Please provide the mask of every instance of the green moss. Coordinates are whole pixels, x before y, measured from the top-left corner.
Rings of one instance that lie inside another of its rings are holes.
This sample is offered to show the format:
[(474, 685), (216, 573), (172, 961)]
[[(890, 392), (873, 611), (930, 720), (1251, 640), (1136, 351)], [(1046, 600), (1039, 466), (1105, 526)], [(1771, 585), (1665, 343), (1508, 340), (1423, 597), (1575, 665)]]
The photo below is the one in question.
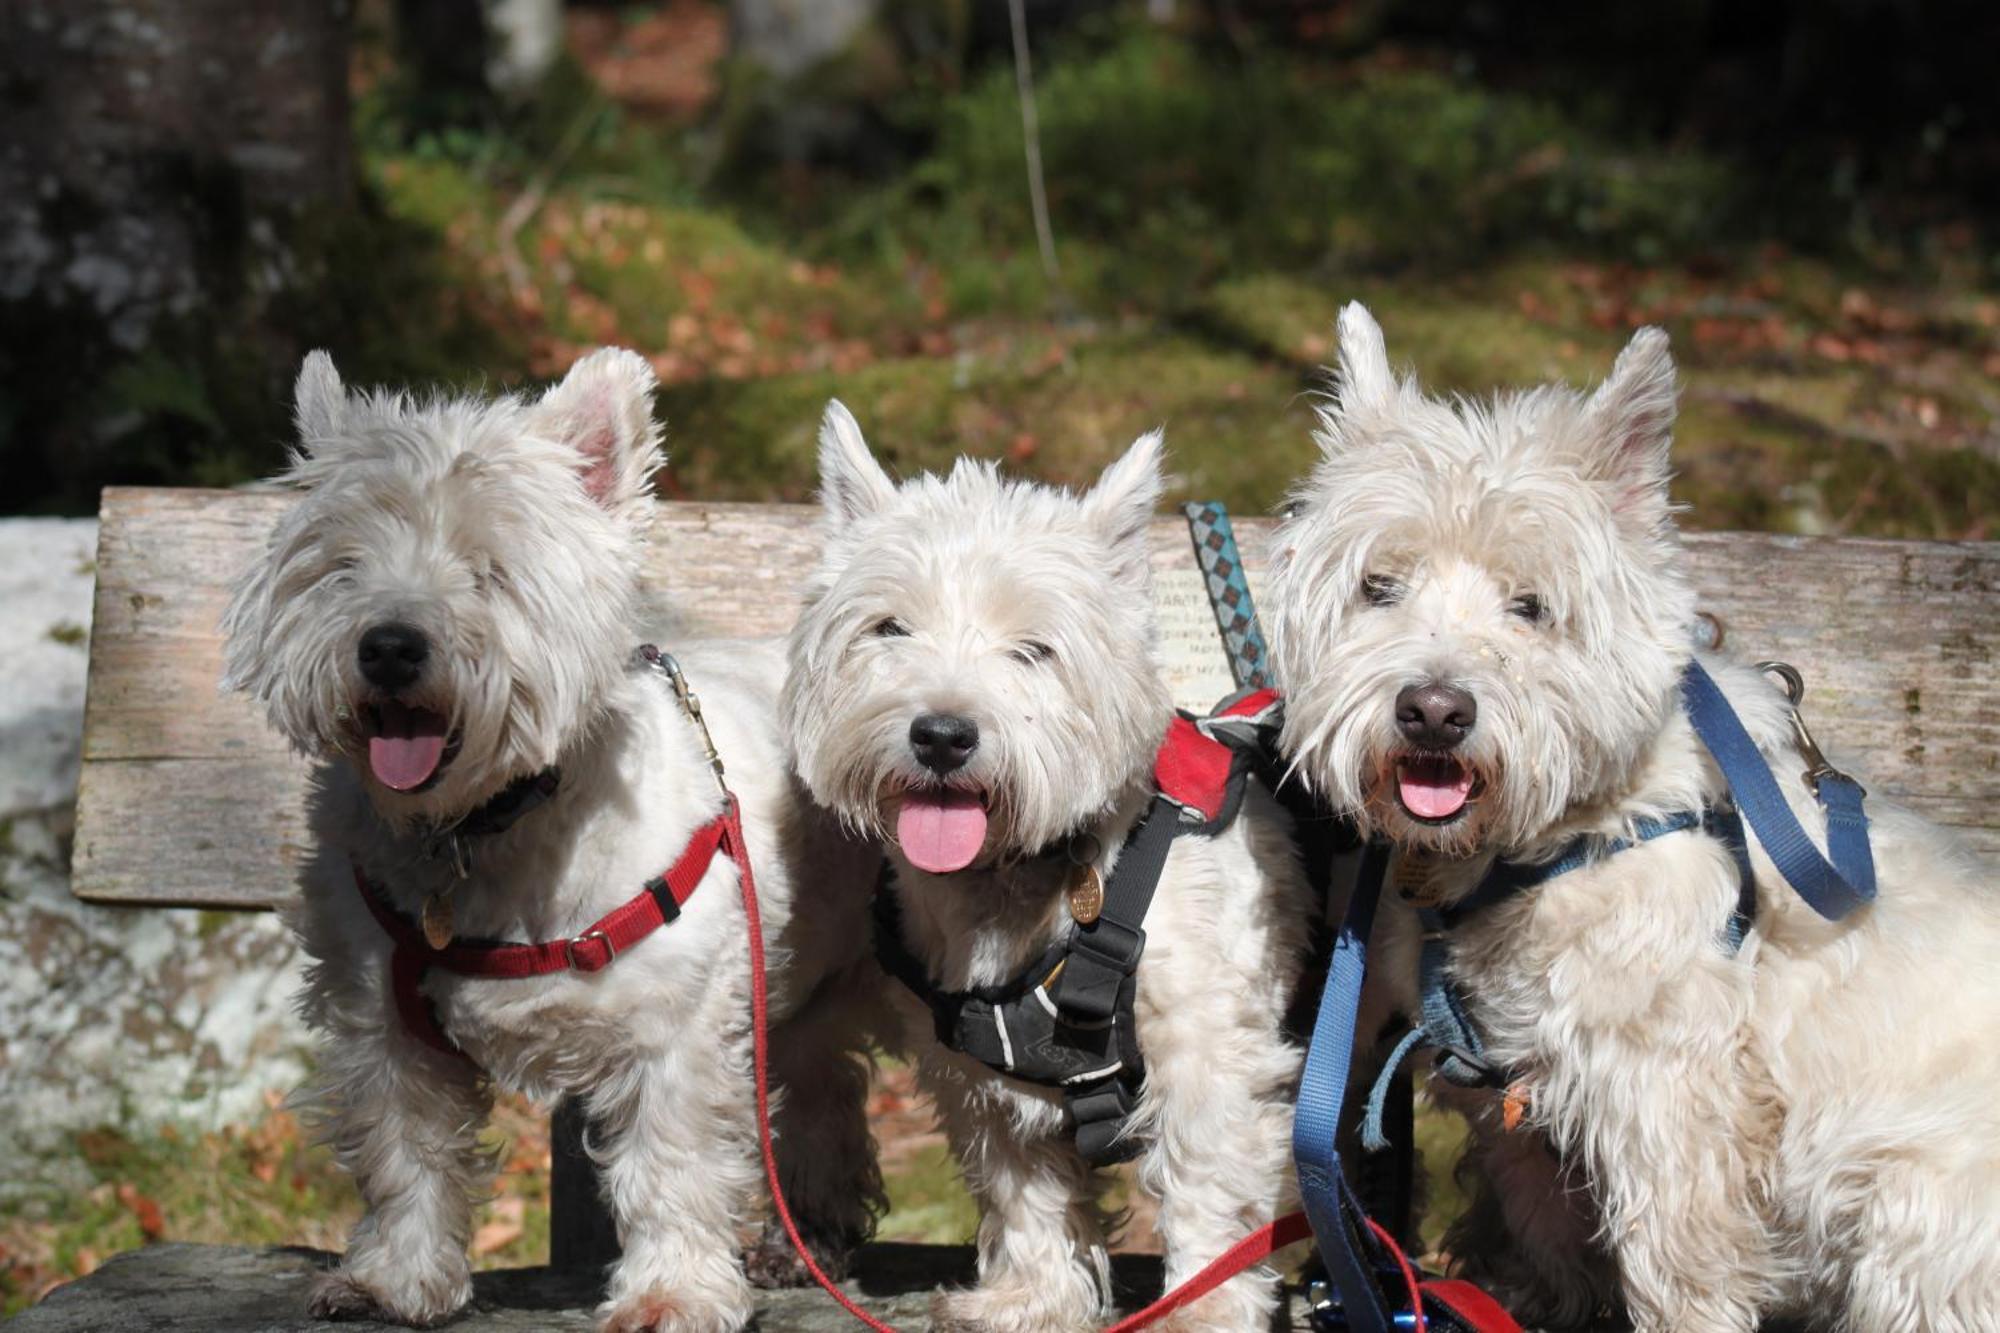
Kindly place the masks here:
[(1440, 1250), (1446, 1228), (1464, 1212), (1468, 1201), (1456, 1178), (1455, 1169), (1469, 1139), (1469, 1129), (1462, 1116), (1437, 1106), (1426, 1093), (1418, 1097), (1415, 1131), (1424, 1207), (1419, 1229), (1427, 1252), (1434, 1254)]
[(947, 1147), (941, 1144), (924, 1147), (884, 1175), (891, 1208), (877, 1227), (881, 1239), (951, 1244), (968, 1243), (975, 1235), (978, 1223), (977, 1208), (963, 1186), (956, 1163)]
[(46, 631), (46, 637), (52, 641), (65, 646), (81, 647), (87, 644), (89, 633), (86, 627), (69, 621), (60, 621)]
[(739, 382), (710, 381), (663, 390), (661, 403), (672, 430), (672, 491), (706, 496), (804, 499), (814, 488), (814, 437), (826, 400), (836, 394), (853, 410), (886, 463), (900, 473), (946, 470), (959, 455), (1005, 460), (1015, 474), (1068, 484), (1085, 484), (1141, 432), (1165, 425), (1176, 493), (1217, 499), (1248, 512), (1268, 511), (1312, 461), (1307, 407), (1294, 376), (1245, 355), (1180, 337), (1118, 337), (1072, 345), (1043, 333), (1025, 332), (956, 358), (882, 362), (839, 375), (826, 372)]

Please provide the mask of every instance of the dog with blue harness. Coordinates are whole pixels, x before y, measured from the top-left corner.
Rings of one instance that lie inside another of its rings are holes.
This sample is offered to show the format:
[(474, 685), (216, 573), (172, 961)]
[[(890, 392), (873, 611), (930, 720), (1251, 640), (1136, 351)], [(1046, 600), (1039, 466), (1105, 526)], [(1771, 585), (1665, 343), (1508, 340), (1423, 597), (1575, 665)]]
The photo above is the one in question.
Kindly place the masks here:
[(1347, 1327), (1389, 1328), (1375, 1289), (1382, 1258), (1331, 1155), (1351, 1055), (1380, 1033), (1398, 1051), (1429, 1045), (1442, 1057), (1430, 1094), (1468, 1112), (1481, 1199), (1445, 1242), (1455, 1261), (1530, 1323), (1578, 1327), (1618, 1309), (1640, 1333), (1748, 1333), (1770, 1317), (1797, 1316), (1829, 1330), (1965, 1333), (2000, 1328), (2000, 903), (1993, 873), (1942, 831), (1876, 797), (1827, 761), (1804, 724), (1801, 674), (1695, 652), (1696, 601), (1667, 493), (1676, 378), (1663, 333), (1641, 330), (1594, 393), (1549, 386), (1475, 402), (1433, 399), (1392, 369), (1374, 319), (1356, 305), (1342, 313), (1337, 393), (1321, 414), (1321, 461), (1276, 536), (1266, 627), (1287, 708), (1283, 748), (1316, 793), (1353, 815), (1374, 850), (1361, 858), (1301, 1094), (1301, 1183)]

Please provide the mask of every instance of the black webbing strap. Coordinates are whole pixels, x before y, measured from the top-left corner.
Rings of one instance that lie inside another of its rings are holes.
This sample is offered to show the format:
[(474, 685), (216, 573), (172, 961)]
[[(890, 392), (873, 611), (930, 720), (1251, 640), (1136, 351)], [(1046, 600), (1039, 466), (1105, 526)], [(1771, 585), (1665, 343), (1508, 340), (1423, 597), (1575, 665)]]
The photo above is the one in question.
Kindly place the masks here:
[(1103, 907), (1095, 922), (1078, 926), (1070, 936), (1068, 958), (1051, 997), (1061, 1012), (1073, 1022), (1088, 1023), (1108, 1021), (1118, 1011), (1119, 989), (1136, 971), (1146, 941), (1142, 924), (1165, 866), (1171, 845), (1181, 826), (1180, 806), (1163, 796), (1156, 796), (1142, 821), (1125, 846), (1106, 886)]

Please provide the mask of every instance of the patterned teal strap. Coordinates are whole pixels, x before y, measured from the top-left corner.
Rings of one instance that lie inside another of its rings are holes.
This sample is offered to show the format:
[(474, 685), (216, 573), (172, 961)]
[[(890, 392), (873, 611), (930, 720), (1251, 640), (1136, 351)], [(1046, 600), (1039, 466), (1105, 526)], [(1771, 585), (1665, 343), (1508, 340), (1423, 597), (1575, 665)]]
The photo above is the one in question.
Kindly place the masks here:
[(1190, 502), (1183, 505), (1197, 559), (1203, 572), (1206, 589), (1236, 684), (1243, 689), (1264, 688), (1271, 683), (1268, 662), (1268, 649), (1256, 619), (1255, 610), (1226, 508), (1219, 502)]

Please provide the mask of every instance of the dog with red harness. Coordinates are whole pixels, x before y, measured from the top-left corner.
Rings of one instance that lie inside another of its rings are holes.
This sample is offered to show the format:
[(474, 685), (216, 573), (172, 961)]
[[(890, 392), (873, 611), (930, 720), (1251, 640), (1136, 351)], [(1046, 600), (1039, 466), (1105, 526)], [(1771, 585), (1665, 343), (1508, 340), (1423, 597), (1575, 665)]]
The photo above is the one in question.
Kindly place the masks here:
[[(599, 1318), (619, 1333), (735, 1333), (754, 1307), (738, 1238), (760, 1195), (746, 906), (738, 890), (754, 857), (769, 955), (778, 1130), (791, 1155), (784, 1186), (823, 1266), (834, 1268), (869, 1229), (880, 1192), (864, 1117), (865, 1076), (847, 997), (863, 995), (867, 908), (877, 857), (816, 811), (791, 776), (774, 714), (784, 660), (777, 644), (713, 643), (634, 654), (644, 617), (639, 576), (659, 455), (649, 366), (630, 351), (586, 356), (545, 396), (429, 400), (346, 392), (324, 354), (308, 357), (296, 390), (300, 446), (284, 482), (301, 493), (239, 584), (227, 620), (229, 677), (318, 768), (309, 808), (313, 839), (291, 921), (312, 961), (300, 1007), (321, 1038), (315, 1081), (299, 1097), (367, 1205), (339, 1266), (319, 1279), (308, 1299), (315, 1315), (432, 1326), (450, 1319), (471, 1297), (467, 1242), (495, 1162), (482, 1137), (496, 1087), (544, 1101), (580, 1097), (623, 1249)], [(729, 757), (732, 803), (709, 765), (716, 746)], [(816, 911), (792, 910), (808, 884)]]
[[(1159, 436), (1146, 435), (1082, 495), (1006, 480), (977, 462), (896, 485), (870, 454), (851, 415), (832, 404), (820, 436), (825, 548), (793, 635), (783, 714), (801, 776), (819, 801), (880, 842), (888, 858), (875, 913), (878, 950), (924, 1088), (933, 1098), (981, 1211), (978, 1286), (937, 1296), (932, 1327), (993, 1333), (1056, 1333), (1093, 1328), (1109, 1306), (1106, 1218), (1097, 1201), (1101, 1165), (1136, 1157), (1140, 1184), (1158, 1199), (1168, 1286), (1175, 1286), (1280, 1212), (1292, 1197), (1287, 1152), (1301, 1051), (1284, 1030), (1316, 915), (1283, 808), (1251, 772), (1252, 734), (1275, 716), (1273, 696), (1253, 693), (1210, 720), (1177, 719), (1156, 663), (1148, 529), (1161, 488)], [(1234, 1330), (1265, 1327), (1277, 1302), (1276, 1274), (1260, 1267), (1173, 1313), (1172, 1328)]]

